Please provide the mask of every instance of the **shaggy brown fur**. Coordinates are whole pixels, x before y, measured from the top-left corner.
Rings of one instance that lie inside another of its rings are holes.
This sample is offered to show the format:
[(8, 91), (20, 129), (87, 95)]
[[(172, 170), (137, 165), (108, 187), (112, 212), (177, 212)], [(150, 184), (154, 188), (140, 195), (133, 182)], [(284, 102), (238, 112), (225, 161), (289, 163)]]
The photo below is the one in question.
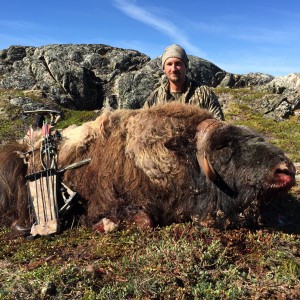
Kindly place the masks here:
[(6, 225), (18, 220), (24, 223), (24, 222), (28, 224), (27, 191), (25, 180), (25, 176), (27, 167), (23, 162), (24, 161), (17, 156), (16, 151), (23, 151), (27, 148), (23, 145), (15, 144), (10, 144), (5, 146), (5, 151), (2, 151), (0, 157), (0, 211), (1, 215), (0, 222), (0, 226)]
[[(279, 149), (267, 143), (259, 136), (249, 129), (235, 126), (213, 119), (210, 113), (195, 106), (183, 105), (175, 102), (143, 110), (120, 110), (104, 113), (97, 119), (81, 126), (68, 128), (62, 132), (63, 139), (59, 147), (59, 166), (63, 167), (86, 158), (92, 159), (89, 164), (77, 169), (67, 171), (64, 175), (64, 182), (80, 195), (87, 203), (86, 220), (91, 226), (103, 218), (119, 221), (138, 220), (143, 224), (164, 225), (176, 222), (195, 220), (207, 225), (225, 227), (256, 223), (259, 219), (261, 206), (271, 194), (286, 193), (292, 185), (295, 175), (295, 168)], [(7, 224), (17, 218), (24, 222), (28, 220), (24, 211), (26, 190), (24, 180), (25, 166), (20, 162), (12, 164), (7, 174), (0, 165), (1, 178), (0, 185), (1, 197), (0, 214), (5, 216), (3, 220)], [(11, 148), (0, 151), (0, 162), (14, 162), (18, 160), (13, 153)], [(212, 168), (210, 173), (204, 170), (206, 164)], [(13, 176), (19, 179), (14, 181)]]
[[(67, 137), (61, 148), (61, 162), (65, 165), (84, 158), (92, 157), (91, 164), (75, 171), (68, 171), (65, 175), (65, 180), (89, 202), (87, 216), (89, 223), (93, 223), (105, 216), (120, 218), (120, 214), (123, 214), (122, 219), (127, 214), (144, 210), (148, 211), (149, 201), (151, 201), (151, 215), (156, 216), (155, 223), (159, 222), (158, 217), (161, 211), (172, 209), (167, 200), (170, 193), (174, 191), (174, 186), (185, 184), (187, 172), (175, 153), (166, 148), (165, 143), (172, 143), (173, 138), (183, 136), (187, 139), (193, 140), (196, 126), (204, 120), (211, 117), (211, 113), (192, 106), (185, 106), (183, 111), (182, 105), (169, 105), (165, 107), (156, 107), (150, 110), (143, 110), (137, 111), (123, 110), (112, 112), (107, 112), (95, 121), (84, 125), (80, 129), (82, 143), (69, 143), (73, 136)], [(97, 127), (101, 130), (96, 131), (88, 129)], [(196, 150), (186, 148), (185, 152)], [(62, 154), (67, 153), (67, 158)], [(187, 140), (182, 142), (188, 144)]]

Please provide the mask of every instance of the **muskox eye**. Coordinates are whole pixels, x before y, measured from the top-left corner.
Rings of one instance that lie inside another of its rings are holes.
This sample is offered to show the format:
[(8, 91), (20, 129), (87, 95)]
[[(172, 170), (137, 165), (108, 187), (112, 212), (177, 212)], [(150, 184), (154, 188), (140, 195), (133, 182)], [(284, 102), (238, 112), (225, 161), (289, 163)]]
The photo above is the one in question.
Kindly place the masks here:
[(231, 147), (227, 146), (225, 147), (221, 147), (217, 148), (213, 151), (214, 153), (214, 157), (217, 157), (219, 161), (223, 164), (228, 162), (231, 158), (233, 154), (233, 149)]
[(231, 142), (229, 141), (222, 141), (218, 143), (212, 143), (213, 148), (212, 146), (212, 148), (217, 151), (220, 151), (224, 149), (232, 147), (231, 146)]
[(228, 145), (222, 145), (224, 144), (220, 145), (217, 145), (215, 148), (216, 151), (220, 151), (223, 150), (223, 149), (228, 147)]

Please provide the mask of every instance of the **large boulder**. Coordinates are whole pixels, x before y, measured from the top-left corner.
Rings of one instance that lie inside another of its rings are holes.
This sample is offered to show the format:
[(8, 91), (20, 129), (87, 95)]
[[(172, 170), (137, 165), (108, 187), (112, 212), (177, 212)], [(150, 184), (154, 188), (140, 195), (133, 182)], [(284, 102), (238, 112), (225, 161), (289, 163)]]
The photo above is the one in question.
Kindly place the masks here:
[(267, 90), (273, 93), (281, 94), (300, 93), (300, 73), (292, 73), (285, 76), (279, 76), (267, 83), (262, 87), (262, 89)]
[(51, 45), (37, 48), (29, 47), (13, 46), (6, 50), (1, 51), (0, 55), (2, 59), (0, 70), (1, 77), (0, 84), (0, 88), (5, 89), (32, 90), (40, 90), (44, 93), (46, 97), (63, 106), (80, 109), (94, 109), (102, 107), (106, 96), (110, 94), (114, 84), (115, 77), (125, 72), (139, 69), (151, 58), (136, 51), (110, 47), (105, 45)]
[(264, 114), (267, 117), (279, 121), (286, 119), (293, 115), (296, 110), (300, 109), (300, 98), (299, 94), (294, 94), (290, 93), (286, 95), (274, 94), (269, 94), (265, 96), (259, 101), (254, 101), (252, 104), (252, 108), (257, 112)]
[(261, 73), (257, 73), (239, 74), (226, 73), (219, 83), (219, 87), (238, 88), (243, 88), (254, 87), (263, 86), (268, 83), (274, 79), (274, 76), (266, 74)]

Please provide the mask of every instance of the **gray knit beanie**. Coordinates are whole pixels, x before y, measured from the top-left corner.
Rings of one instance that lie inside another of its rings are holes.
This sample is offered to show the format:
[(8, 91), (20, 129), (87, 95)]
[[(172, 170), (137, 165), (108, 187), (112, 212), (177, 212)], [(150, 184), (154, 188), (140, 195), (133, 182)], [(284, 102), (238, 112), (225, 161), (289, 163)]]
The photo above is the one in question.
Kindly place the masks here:
[(162, 63), (162, 68), (164, 68), (164, 64), (167, 59), (173, 57), (181, 59), (185, 64), (187, 68), (188, 67), (188, 63), (189, 61), (187, 55), (185, 51), (181, 46), (174, 44), (167, 47), (164, 52), (161, 59)]

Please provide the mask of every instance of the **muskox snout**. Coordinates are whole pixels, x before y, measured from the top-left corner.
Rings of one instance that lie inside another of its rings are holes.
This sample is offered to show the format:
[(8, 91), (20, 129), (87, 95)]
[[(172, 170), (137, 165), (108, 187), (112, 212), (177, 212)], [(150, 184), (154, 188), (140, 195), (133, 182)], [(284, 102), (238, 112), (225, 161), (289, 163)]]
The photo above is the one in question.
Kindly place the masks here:
[(269, 190), (276, 192), (287, 192), (295, 183), (296, 168), (295, 167), (291, 162), (287, 161), (288, 162), (282, 162), (275, 166), (272, 171), (270, 178), (266, 183), (266, 188)]

